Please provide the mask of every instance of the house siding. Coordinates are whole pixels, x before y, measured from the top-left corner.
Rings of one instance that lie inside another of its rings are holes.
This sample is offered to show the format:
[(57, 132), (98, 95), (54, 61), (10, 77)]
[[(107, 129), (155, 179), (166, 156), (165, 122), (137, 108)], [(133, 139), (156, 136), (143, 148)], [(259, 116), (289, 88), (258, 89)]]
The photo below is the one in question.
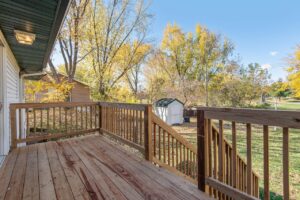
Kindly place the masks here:
[(2, 102), (3, 106), (2, 110), (0, 112), (0, 155), (7, 155), (9, 151), (10, 147), (11, 136), (10, 131), (10, 123), (9, 106), (11, 103), (15, 103), (22, 102), (22, 93), (20, 89), (22, 82), (19, 75), (20, 69), (14, 57), (0, 30), (0, 44), (2, 41), (2, 46), (0, 46), (0, 102)]

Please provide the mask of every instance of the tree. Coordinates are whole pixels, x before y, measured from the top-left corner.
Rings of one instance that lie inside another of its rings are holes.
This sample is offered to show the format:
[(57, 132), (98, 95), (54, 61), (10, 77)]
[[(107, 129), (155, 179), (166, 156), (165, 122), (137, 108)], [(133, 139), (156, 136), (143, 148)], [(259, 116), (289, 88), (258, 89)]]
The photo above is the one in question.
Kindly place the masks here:
[(281, 100), (282, 97), (286, 97), (290, 95), (290, 92), (291, 94), (289, 87), (288, 89), (288, 84), (282, 81), (284, 80), (280, 79), (279, 80), (275, 82), (270, 85), (270, 95), (274, 97), (275, 99), (275, 107), (277, 110), (277, 102)]
[[(148, 12), (148, 3), (143, 0), (136, 0), (132, 1), (126, 0), (107, 0), (109, 1), (94, 0), (89, 9), (89, 19), (85, 33), (87, 40), (85, 47), (85, 52), (89, 54), (88, 59), (85, 63), (91, 66), (97, 80), (97, 86), (99, 94), (99, 98), (106, 99), (112, 98), (110, 91), (114, 90), (117, 85), (120, 81), (134, 65), (136, 58), (139, 54), (141, 48), (144, 48), (146, 35), (148, 27), (148, 23), (151, 17)], [(133, 47), (125, 59), (121, 59), (125, 57), (122, 53), (124, 53), (127, 45)]]
[[(80, 57), (79, 56), (81, 52), (80, 50), (82, 46), (84, 38), (83, 37), (83, 33), (87, 17), (86, 13), (88, 5), (91, 2), (88, 0), (72, 0), (70, 6), (69, 12), (67, 16), (64, 24), (58, 38), (58, 43), (60, 52), (64, 61), (64, 65), (66, 74), (69, 82), (73, 81), (76, 71), (78, 63), (82, 61), (89, 53), (86, 53)], [(49, 67), (56, 82), (59, 83), (60, 81), (57, 71), (51, 59), (49, 61)]]
[[(193, 37), (192, 33), (185, 34), (176, 24), (172, 25), (168, 24), (164, 31), (164, 35), (162, 40), (160, 49), (160, 53), (164, 57), (165, 61), (161, 63), (161, 67), (168, 76), (171, 84), (169, 89), (172, 90), (172, 94), (182, 94), (181, 98), (184, 104), (186, 104), (194, 90), (192, 86), (193, 78), (194, 57), (193, 44)], [(178, 89), (177, 91), (174, 89)]]
[(247, 93), (248, 104), (251, 105), (255, 99), (261, 98), (261, 103), (265, 103), (265, 97), (268, 92), (268, 87), (270, 79), (270, 75), (267, 69), (263, 69), (258, 63), (250, 63), (247, 68), (243, 68), (242, 71), (242, 77), (246, 84), (244, 89), (248, 92)]
[(25, 83), (25, 101), (28, 102), (40, 103), (43, 102), (62, 102), (66, 101), (68, 97), (70, 92), (74, 86), (72, 82), (71, 84), (67, 79), (62, 79), (58, 84), (54, 79), (50, 79), (49, 82), (43, 81), (44, 80), (36, 81), (26, 80)]
[(288, 79), (288, 83), (290, 87), (292, 90), (294, 97), (299, 98), (300, 98), (300, 44), (296, 49), (294, 53), (291, 57), (288, 62), (289, 66), (288, 71), (289, 74)]
[[(129, 68), (125, 75), (125, 81), (129, 87), (130, 90), (135, 97), (136, 98), (138, 98), (138, 93), (140, 92), (141, 88), (141, 82), (142, 76), (141, 78), (142, 72), (142, 65), (145, 61), (146, 57), (148, 56), (151, 51), (151, 45), (147, 44), (142, 44), (137, 50), (136, 55), (133, 60), (130, 64)], [(124, 52), (120, 53), (120, 60), (122, 60), (121, 65), (124, 64), (123, 68), (126, 68), (127, 62), (127, 61), (135, 50), (137, 44), (138, 45), (135, 41), (132, 45), (128, 44), (129, 45), (124, 45), (124, 47), (122, 48)]]
[(209, 98), (209, 85), (213, 76), (220, 72), (228, 61), (230, 55), (233, 50), (233, 46), (229, 41), (201, 26), (197, 25), (195, 33), (184, 33), (179, 26), (168, 24), (165, 29), (161, 45), (154, 58), (157, 61), (153, 64), (160, 67), (160, 73), (164, 73), (168, 79), (165, 79), (165, 87), (169, 91), (168, 96), (172, 96), (174, 95), (179, 98), (186, 104), (198, 104), (201, 97), (205, 96), (205, 101), (208, 106)]
[(204, 82), (205, 94), (205, 103), (207, 107), (209, 104), (209, 83), (211, 79), (224, 65), (228, 59), (233, 50), (233, 46), (231, 42), (228, 41), (228, 39), (222, 39), (222, 37), (210, 31), (206, 28), (198, 24), (196, 27), (195, 46), (196, 67), (197, 71), (198, 79), (199, 81)]

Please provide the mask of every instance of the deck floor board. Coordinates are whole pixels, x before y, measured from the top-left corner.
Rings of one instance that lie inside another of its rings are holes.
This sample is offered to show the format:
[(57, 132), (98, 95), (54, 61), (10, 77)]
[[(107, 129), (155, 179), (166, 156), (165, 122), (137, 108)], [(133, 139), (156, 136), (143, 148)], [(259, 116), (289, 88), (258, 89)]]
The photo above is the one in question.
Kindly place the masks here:
[(60, 199), (64, 200), (73, 199), (79, 200), (84, 199), (98, 200), (105, 199), (115, 199), (119, 200), (128, 199), (138, 200), (145, 199), (186, 199), (190, 200), (195, 199), (210, 199), (207, 195), (198, 190), (197, 186), (163, 169), (157, 167), (131, 153), (127, 152), (116, 144), (101, 136), (95, 135), (69, 139), (56, 142), (50, 142), (26, 146), (13, 150), (6, 158), (5, 164), (0, 170), (0, 200), (5, 199), (42, 199), (53, 200)]

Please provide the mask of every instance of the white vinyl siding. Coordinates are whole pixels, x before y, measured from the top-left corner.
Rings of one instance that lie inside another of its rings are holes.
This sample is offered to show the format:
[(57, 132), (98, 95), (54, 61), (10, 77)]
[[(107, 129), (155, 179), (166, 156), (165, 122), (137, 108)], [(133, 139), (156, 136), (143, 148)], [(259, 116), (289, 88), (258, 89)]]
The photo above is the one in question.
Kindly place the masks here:
[(16, 103), (20, 102), (21, 98), (20, 87), (20, 78), (19, 74), (20, 70), (12, 55), (6, 47), (4, 46), (0, 52), (2, 57), (0, 60), (1, 61), (0, 66), (0, 70), (3, 74), (0, 74), (0, 82), (1, 80), (0, 86), (1, 88), (0, 101), (3, 105), (3, 108), (0, 114), (0, 155), (7, 155), (9, 151), (11, 142), (10, 127), (9, 105), (12, 103)]

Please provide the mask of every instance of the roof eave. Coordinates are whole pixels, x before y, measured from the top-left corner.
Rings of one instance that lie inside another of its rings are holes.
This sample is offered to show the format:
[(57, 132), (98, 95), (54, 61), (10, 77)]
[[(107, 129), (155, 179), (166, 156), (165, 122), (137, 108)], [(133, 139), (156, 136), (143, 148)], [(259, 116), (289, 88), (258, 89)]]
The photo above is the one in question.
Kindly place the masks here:
[(38, 71), (42, 71), (45, 67), (46, 68), (48, 62), (53, 49), (55, 44), (55, 42), (59, 34), (60, 30), (63, 25), (64, 19), (65, 19), (69, 9), (71, 0), (59, 0), (58, 5), (56, 10), (55, 19), (53, 23), (52, 30), (49, 39), (47, 47), (46, 54), (45, 54), (41, 70)]

